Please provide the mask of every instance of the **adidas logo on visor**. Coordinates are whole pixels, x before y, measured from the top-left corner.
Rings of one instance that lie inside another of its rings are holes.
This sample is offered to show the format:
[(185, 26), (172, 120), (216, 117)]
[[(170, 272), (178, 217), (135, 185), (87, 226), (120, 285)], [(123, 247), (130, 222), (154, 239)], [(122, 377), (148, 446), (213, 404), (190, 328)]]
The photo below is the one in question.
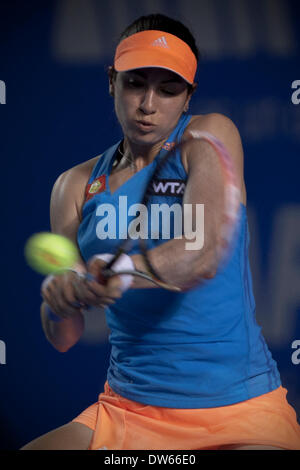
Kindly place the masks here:
[(151, 45), (153, 46), (157, 46), (166, 48), (170, 48), (169, 47), (167, 43), (166, 38), (163, 36), (159, 38), (154, 41)]

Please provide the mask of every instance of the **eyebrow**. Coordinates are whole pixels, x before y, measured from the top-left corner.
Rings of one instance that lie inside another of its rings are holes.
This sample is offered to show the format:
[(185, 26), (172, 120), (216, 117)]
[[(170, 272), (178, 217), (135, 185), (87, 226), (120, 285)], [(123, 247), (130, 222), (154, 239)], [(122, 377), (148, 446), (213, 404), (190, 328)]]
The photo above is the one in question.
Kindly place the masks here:
[[(183, 78), (182, 80), (181, 77), (174, 75), (174, 77), (166, 80), (162, 80), (161, 83), (165, 84), (170, 83), (181, 83), (183, 82)], [(132, 70), (127, 72), (129, 74), (131, 73), (139, 76), (142, 78), (147, 79), (147, 77), (145, 73), (141, 70)]]

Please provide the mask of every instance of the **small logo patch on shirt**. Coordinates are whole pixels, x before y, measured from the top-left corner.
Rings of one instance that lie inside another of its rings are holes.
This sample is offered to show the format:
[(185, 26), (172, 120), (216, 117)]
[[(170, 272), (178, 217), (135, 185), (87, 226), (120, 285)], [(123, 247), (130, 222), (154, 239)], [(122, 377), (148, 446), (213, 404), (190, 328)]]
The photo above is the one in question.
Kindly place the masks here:
[(175, 146), (175, 142), (165, 142), (163, 146), (162, 145), (162, 149), (169, 151)]
[(90, 199), (96, 194), (98, 194), (102, 192), (106, 189), (106, 175), (102, 175), (98, 177), (97, 177), (93, 182), (87, 185), (86, 192), (86, 201)]

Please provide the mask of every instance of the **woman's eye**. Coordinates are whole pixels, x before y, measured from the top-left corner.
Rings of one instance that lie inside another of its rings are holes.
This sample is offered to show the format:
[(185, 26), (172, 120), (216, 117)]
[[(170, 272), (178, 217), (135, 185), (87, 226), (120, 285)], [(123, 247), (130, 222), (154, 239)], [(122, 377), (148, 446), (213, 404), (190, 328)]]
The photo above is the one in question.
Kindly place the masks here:
[(143, 83), (134, 79), (129, 79), (128, 82), (129, 86), (133, 88), (139, 88), (143, 86)]
[(171, 96), (175, 95), (175, 92), (171, 90), (167, 89), (162, 89), (161, 91), (165, 94)]

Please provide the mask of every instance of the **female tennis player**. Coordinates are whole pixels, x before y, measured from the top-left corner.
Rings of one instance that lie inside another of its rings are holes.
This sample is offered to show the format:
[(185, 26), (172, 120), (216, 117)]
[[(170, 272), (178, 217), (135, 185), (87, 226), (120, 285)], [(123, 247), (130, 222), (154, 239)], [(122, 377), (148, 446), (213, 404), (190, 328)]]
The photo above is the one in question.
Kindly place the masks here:
[[(144, 279), (116, 275), (103, 283), (83, 278), (71, 271), (62, 276), (48, 276), (42, 286), (43, 303), (41, 307), (42, 326), (48, 339), (57, 350), (65, 352), (80, 339), (84, 329), (84, 308), (89, 305), (105, 306), (112, 348), (106, 383), (96, 402), (69, 423), (34, 440), (21, 449), (39, 450), (74, 449), (183, 449), (300, 449), (300, 430), (294, 410), (287, 401), (287, 390), (282, 386), (278, 370), (255, 319), (255, 308), (248, 257), (248, 238), (242, 145), (238, 130), (229, 118), (216, 113), (192, 116), (188, 114), (189, 102), (196, 88), (194, 80), (199, 56), (193, 36), (183, 24), (158, 13), (137, 19), (122, 35), (115, 54), (114, 65), (109, 68), (109, 90), (114, 99), (115, 111), (123, 132), (123, 139), (102, 154), (63, 173), (55, 183), (51, 198), (51, 224), (53, 232), (65, 235), (78, 244), (82, 259), (77, 268), (99, 279), (108, 254), (114, 253), (122, 237), (112, 224), (111, 236), (101, 237), (101, 207), (113, 207), (117, 213), (124, 196), (129, 206), (138, 203), (152, 164), (161, 152), (184, 138), (191, 131), (205, 131), (221, 141), (232, 156), (240, 192), (240, 220), (230, 258), (220, 270), (216, 262), (220, 224), (219, 196), (220, 176), (214, 163), (203, 165), (213, 153), (198, 141), (196, 147), (176, 154), (165, 168), (161, 186), (156, 184), (155, 202), (162, 204), (204, 203), (205, 213), (204, 246), (197, 250), (183, 250), (182, 239), (163, 240), (155, 245), (149, 240), (151, 261), (163, 278), (181, 287), (182, 292), (174, 292), (160, 288)], [(134, 246), (120, 261), (124, 268), (145, 271), (144, 259)], [(125, 222), (116, 220), (117, 229)]]

